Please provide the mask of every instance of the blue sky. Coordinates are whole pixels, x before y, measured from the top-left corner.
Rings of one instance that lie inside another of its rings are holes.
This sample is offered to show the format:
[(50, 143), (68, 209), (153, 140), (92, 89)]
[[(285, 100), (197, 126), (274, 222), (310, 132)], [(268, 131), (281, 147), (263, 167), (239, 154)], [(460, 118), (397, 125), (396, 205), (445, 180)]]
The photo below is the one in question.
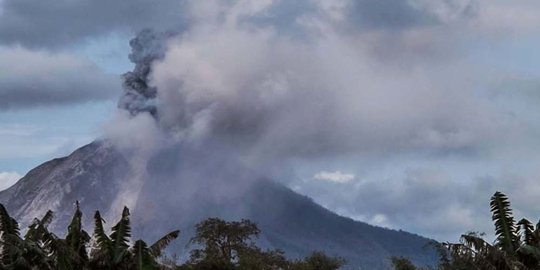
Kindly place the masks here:
[[(193, 89), (204, 92), (213, 79), (235, 88), (252, 82), (239, 79), (256, 75), (241, 68), (253, 66), (249, 58), (272, 62), (265, 67), (274, 84), (307, 86), (301, 82), (284, 80), (273, 67), (282, 63), (275, 63), (259, 54), (270, 53), (282, 58), (303, 45), (307, 52), (301, 60), (333, 70), (350, 67), (371, 75), (360, 79), (344, 70), (321, 82), (351, 82), (368, 91), (352, 95), (349, 89), (334, 92), (347, 98), (337, 101), (341, 106), (356, 106), (345, 101), (358, 99), (359, 108), (339, 109), (328, 124), (344, 128), (337, 138), (330, 136), (331, 127), (313, 126), (294, 116), (306, 129), (305, 134), (289, 131), (289, 123), (274, 114), (269, 117), (279, 123), (276, 138), (290, 143), (288, 185), (338, 213), (378, 225), (409, 230), (441, 239), (448, 239), (468, 230), (490, 231), (487, 201), (494, 189), (503, 189), (515, 202), (518, 214), (533, 216), (540, 211), (534, 191), (540, 190), (540, 82), (540, 55), (537, 51), (540, 43), (540, 5), (535, 1), (466, 1), (385, 0), (383, 6), (370, 1), (336, 1), (334, 6), (322, 1), (306, 0), (300, 5), (288, 5), (281, 1), (241, 1), (229, 7), (210, 0), (207, 5), (182, 0), (136, 1), (132, 3), (80, 0), (64, 6), (55, 2), (0, 0), (0, 99), (0, 182), (0, 187), (5, 187), (40, 163), (62, 156), (107, 133), (104, 128), (117, 113), (117, 101), (123, 92), (121, 74), (134, 68), (128, 57), (130, 51), (129, 40), (141, 29), (171, 30), (190, 34), (172, 41), (164, 61), (157, 65), (154, 82), (164, 96), (174, 92), (169, 85), (181, 76)], [(322, 140), (340, 140), (335, 149), (320, 149), (321, 157), (306, 157), (300, 141), (285, 136)], [(229, 17), (263, 31), (259, 36), (216, 21)], [(224, 68), (219, 61), (240, 53), (226, 44), (246, 45), (236, 66)], [(425, 201), (425, 216), (399, 208), (405, 204)], [(175, 107), (164, 100), (164, 111), (174, 119)], [(284, 100), (296, 102), (310, 111), (310, 104), (294, 96)], [(266, 150), (271, 141), (257, 137), (262, 143), (253, 148)], [(308, 54), (323, 47), (329, 53), (321, 57)], [(271, 42), (281, 45), (280, 49), (260, 49)], [(292, 72), (312, 78), (296, 69), (296, 63), (289, 63)], [(400, 98), (404, 100), (419, 103), (402, 105)], [(402, 86), (410, 96), (394, 89)], [(277, 149), (275, 155), (285, 155), (283, 149)], [(309, 130), (321, 131), (315, 137)], [(398, 107), (394, 111), (380, 106)], [(399, 126), (403, 133), (393, 134)], [(274, 103), (262, 107), (271, 110)], [(293, 109), (298, 115), (306, 112)], [(348, 20), (348, 16), (361, 19)]]

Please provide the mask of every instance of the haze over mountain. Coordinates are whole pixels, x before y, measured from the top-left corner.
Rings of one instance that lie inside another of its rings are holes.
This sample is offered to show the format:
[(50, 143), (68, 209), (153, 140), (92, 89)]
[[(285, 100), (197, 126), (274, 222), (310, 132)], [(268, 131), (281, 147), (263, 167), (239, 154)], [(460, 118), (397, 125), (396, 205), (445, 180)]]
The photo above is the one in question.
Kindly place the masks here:
[[(188, 249), (185, 245), (193, 233), (195, 224), (208, 217), (219, 217), (231, 220), (246, 218), (256, 221), (262, 231), (259, 243), (266, 248), (280, 248), (291, 258), (305, 256), (315, 250), (325, 251), (329, 254), (344, 257), (348, 262), (346, 269), (386, 269), (390, 267), (390, 256), (407, 256), (420, 265), (436, 263), (436, 256), (428, 246), (429, 239), (401, 231), (395, 231), (373, 226), (336, 215), (316, 204), (310, 199), (294, 192), (282, 185), (266, 179), (255, 180), (228, 178), (239, 176), (237, 172), (233, 174), (225, 174), (214, 172), (205, 172), (201, 175), (181, 174), (185, 169), (204, 165), (179, 153), (176, 157), (178, 162), (170, 162), (171, 156), (157, 157), (149, 163), (149, 171), (139, 193), (139, 198), (132, 207), (132, 219), (134, 227), (134, 236), (149, 239), (159, 238), (164, 231), (182, 229), (181, 240), (169, 250), (185, 257)], [(131, 170), (128, 159), (107, 142), (95, 142), (79, 149), (69, 156), (49, 161), (32, 170), (14, 186), (0, 193), (0, 200), (22, 224), (28, 224), (35, 217), (41, 216), (49, 209), (55, 211), (56, 217), (50, 228), (61, 235), (70, 221), (75, 201), (80, 200), (87, 229), (92, 228), (92, 213), (98, 209), (103, 210), (107, 221), (115, 223), (120, 212), (118, 196), (132, 185)], [(251, 177), (246, 171), (244, 177)]]

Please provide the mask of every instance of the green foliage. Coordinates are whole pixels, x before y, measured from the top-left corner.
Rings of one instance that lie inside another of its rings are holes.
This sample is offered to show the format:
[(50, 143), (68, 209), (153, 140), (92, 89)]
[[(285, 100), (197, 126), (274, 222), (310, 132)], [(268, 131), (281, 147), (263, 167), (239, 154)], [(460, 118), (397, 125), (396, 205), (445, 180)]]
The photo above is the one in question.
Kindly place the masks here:
[(523, 243), (524, 244), (529, 245), (533, 245), (538, 244), (538, 236), (534, 233), (534, 228), (531, 222), (524, 218), (517, 223), (519, 231), (519, 235), (523, 237), (520, 239)]
[(65, 246), (63, 252), (56, 251), (58, 254), (58, 256), (66, 255), (69, 257), (65, 260), (70, 265), (65, 269), (83, 269), (88, 262), (88, 256), (86, 248), (90, 240), (89, 234), (83, 229), (82, 224), (82, 213), (80, 209), (78, 201), (76, 204), (76, 210), (74, 214), (71, 222), (68, 227), (68, 231), (66, 236), (65, 241), (61, 241)]
[(131, 249), (131, 254), (133, 254), (133, 257), (130, 269), (143, 270), (148, 270), (159, 269), (159, 265), (156, 260), (161, 256), (163, 250), (175, 239), (179, 236), (180, 231), (176, 230), (167, 234), (153, 244), (152, 246), (148, 247), (146, 243), (140, 239), (136, 241)]
[(129, 247), (131, 232), (129, 217), (129, 209), (124, 208), (120, 221), (111, 229), (112, 233), (108, 237), (103, 227), (104, 221), (98, 211), (94, 217), (94, 245), (89, 257), (87, 252), (91, 238), (82, 226), (82, 213), (77, 201), (75, 212), (68, 227), (66, 237), (61, 239), (49, 231), (48, 227), (54, 216), (52, 211), (48, 211), (41, 219), (35, 219), (29, 226), (24, 238), (21, 238), (18, 223), (10, 217), (4, 206), (0, 204), (0, 270), (49, 270), (99, 269), (146, 270), (161, 269), (157, 259), (171, 242), (179, 236), (179, 231), (174, 231), (164, 236), (150, 247), (142, 240), (135, 241), (133, 247)]
[(158, 269), (158, 265), (146, 243), (142, 240), (137, 240), (134, 245), (132, 249), (133, 258), (132, 262), (131, 269), (141, 270), (145, 270)]
[(344, 264), (344, 259), (330, 257), (321, 252), (315, 252), (301, 260), (289, 261), (281, 250), (263, 250), (256, 246), (255, 240), (261, 232), (256, 224), (248, 220), (234, 221), (229, 222), (216, 218), (207, 219), (196, 225), (196, 233), (189, 243), (197, 248), (192, 250), (190, 259), (184, 265), (176, 266), (176, 260), (164, 260), (167, 264), (160, 264), (159, 259), (163, 254), (163, 250), (174, 240), (179, 237), (180, 231), (176, 230), (168, 233), (151, 245), (140, 239), (131, 244), (131, 234), (130, 213), (128, 207), (124, 208), (120, 219), (111, 229), (111, 234), (107, 234), (104, 228), (104, 221), (99, 211), (94, 212), (94, 231), (92, 237), (83, 229), (82, 215), (78, 201), (73, 216), (67, 230), (65, 238), (60, 238), (48, 230), (48, 225), (53, 221), (54, 213), (50, 210), (40, 219), (35, 219), (29, 226), (24, 238), (21, 238), (18, 222), (10, 216), (4, 207), (0, 203), (0, 270), (107, 270), (160, 270), (165, 269), (206, 270), (336, 270)]
[(112, 261), (113, 247), (111, 239), (107, 235), (103, 226), (104, 220), (101, 216), (100, 212), (96, 210), (94, 217), (94, 230), (93, 237), (95, 240), (95, 245), (93, 248), (92, 246), (90, 264), (92, 269), (108, 269), (112, 267)]
[(297, 262), (293, 265), (292, 269), (297, 270), (334, 270), (339, 268), (344, 265), (345, 262), (343, 258), (330, 257), (325, 254), (321, 252), (314, 252), (309, 256), (302, 260)]
[(204, 247), (192, 250), (190, 261), (195, 264), (200, 263), (208, 263), (212, 262), (221, 265), (227, 265), (238, 260), (238, 255), (244, 251), (249, 249), (254, 246), (252, 240), (258, 236), (260, 232), (256, 225), (249, 220), (245, 220), (229, 222), (216, 218), (210, 218), (196, 225), (196, 234), (189, 243)]
[(438, 269), (443, 270), (467, 269), (490, 270), (540, 270), (540, 221), (534, 228), (531, 222), (526, 219), (522, 219), (517, 223), (515, 223), (509, 201), (506, 195), (500, 192), (496, 192), (491, 198), (490, 203), (490, 207), (495, 228), (496, 242), (492, 245), (482, 239), (482, 235), (475, 233), (469, 233), (461, 236), (460, 243), (447, 243), (438, 246), (440, 260)]
[(15, 269), (20, 270), (33, 269), (37, 267), (40, 269), (51, 269), (50, 263), (46, 253), (40, 246), (39, 244), (33, 241), (22, 239), (17, 221), (10, 216), (4, 206), (0, 204), (0, 240), (1, 244), (0, 263), (0, 267), (3, 269)]
[(239, 260), (236, 269), (242, 270), (257, 269), (264, 270), (285, 269), (289, 269), (291, 263), (287, 260), (282, 251), (278, 250), (263, 251), (256, 247), (254, 247), (243, 251), (239, 256)]
[(18, 223), (8, 214), (4, 206), (0, 204), (0, 228), (2, 247), (0, 258), (3, 264), (7, 266), (13, 265), (17, 263), (18, 259), (21, 255), (21, 247), (22, 239), (20, 239), (20, 235)]
[(260, 232), (256, 224), (248, 220), (228, 222), (217, 218), (210, 218), (196, 225), (196, 234), (191, 240), (191, 244), (199, 247), (192, 251), (190, 260), (183, 266), (179, 269), (203, 269), (207, 270), (214, 269), (225, 270), (229, 269), (242, 270), (249, 270), (253, 269), (264, 270), (335, 270), (342, 266), (345, 262), (340, 258), (330, 257), (321, 252), (316, 252), (307, 257), (302, 260), (290, 261), (286, 258), (283, 252), (279, 250), (270, 250), (264, 251), (255, 245), (254, 241)]
[(404, 257), (392, 257), (391, 260), (393, 266), (395, 270), (415, 270), (417, 269), (415, 265), (408, 259)]
[(509, 255), (515, 255), (516, 249), (519, 245), (519, 238), (517, 234), (517, 230), (508, 199), (504, 194), (500, 192), (496, 192), (491, 198), (490, 206), (495, 227), (495, 231), (497, 238), (497, 244), (500, 248), (503, 251)]
[(191, 244), (200, 247), (193, 250), (188, 263), (200, 269), (215, 269), (219, 268), (228, 269), (233, 269), (241, 261), (240, 254), (244, 254), (244, 262), (249, 251), (254, 250), (254, 244), (252, 240), (257, 237), (260, 232), (256, 225), (252, 222), (248, 220), (235, 221), (231, 222), (226, 221), (216, 218), (209, 218), (196, 225), (196, 234), (190, 241)]
[(40, 244), (43, 244), (42, 240), (45, 239), (47, 232), (48, 234), (48, 228), (47, 230), (48, 225), (52, 222), (54, 215), (53, 211), (48, 210), (45, 215), (40, 219), (35, 218), (33, 222), (32, 222), (27, 231), (24, 238), (29, 241), (34, 241)]
[(111, 255), (112, 259), (111, 264), (113, 267), (117, 267), (122, 264), (129, 260), (131, 255), (128, 251), (129, 247), (129, 240), (131, 236), (130, 215), (129, 209), (126, 207), (124, 207), (121, 218), (116, 225), (112, 227), (112, 232), (110, 236), (112, 248), (112, 253)]
[(160, 257), (162, 255), (162, 251), (174, 240), (179, 237), (180, 231), (178, 230), (169, 233), (164, 236), (153, 244), (151, 245), (150, 249), (149, 249), (153, 257), (156, 258)]

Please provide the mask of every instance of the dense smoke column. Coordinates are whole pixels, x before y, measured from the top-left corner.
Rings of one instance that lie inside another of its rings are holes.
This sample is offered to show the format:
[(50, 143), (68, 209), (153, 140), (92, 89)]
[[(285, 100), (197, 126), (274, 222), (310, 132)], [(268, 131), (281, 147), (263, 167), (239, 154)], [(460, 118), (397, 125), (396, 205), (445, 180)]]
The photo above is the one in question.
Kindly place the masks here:
[(172, 33), (158, 33), (152, 30), (147, 29), (138, 33), (136, 37), (131, 40), (130, 44), (132, 51), (129, 55), (129, 60), (135, 64), (134, 70), (123, 74), (123, 83), (124, 93), (118, 103), (118, 107), (128, 111), (133, 115), (143, 112), (147, 112), (155, 117), (157, 113), (156, 102), (157, 92), (157, 88), (149, 85), (149, 78), (152, 63), (157, 60), (163, 59), (166, 49), (166, 39), (175, 35)]

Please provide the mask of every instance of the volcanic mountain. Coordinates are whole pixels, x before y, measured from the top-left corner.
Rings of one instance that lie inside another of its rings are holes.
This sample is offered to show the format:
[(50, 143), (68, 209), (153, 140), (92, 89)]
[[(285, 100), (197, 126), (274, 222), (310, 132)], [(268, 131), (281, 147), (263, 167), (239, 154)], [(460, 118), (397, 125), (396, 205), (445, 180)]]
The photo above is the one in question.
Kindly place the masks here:
[[(283, 249), (289, 257), (304, 256), (315, 250), (346, 258), (349, 269), (389, 269), (391, 256), (406, 256), (419, 265), (433, 264), (435, 260), (434, 252), (425, 248), (430, 240), (410, 233), (381, 228), (340, 216), (318, 205), (311, 199), (296, 193), (284, 185), (267, 179), (217, 182), (217, 178), (233, 177), (222, 170), (205, 173), (205, 180), (195, 179), (202, 175), (185, 175), (170, 172), (193, 167), (204, 161), (191, 158), (184, 161), (178, 151), (172, 151), (177, 157), (172, 157), (170, 153), (155, 157), (147, 166), (146, 179), (133, 181), (132, 167), (127, 157), (106, 141), (97, 141), (78, 149), (69, 156), (48, 161), (30, 171), (17, 184), (0, 193), (0, 201), (23, 226), (50, 209), (56, 213), (55, 222), (51, 225), (53, 230), (62, 234), (71, 215), (76, 201), (80, 201), (88, 231), (92, 231), (91, 218), (94, 210), (103, 211), (109, 223), (116, 221), (123, 203), (131, 201), (135, 237), (142, 237), (151, 241), (170, 230), (178, 229), (182, 231), (179, 243), (170, 250), (185, 257), (189, 248), (186, 244), (193, 234), (193, 225), (205, 218), (220, 217), (228, 220), (245, 218), (256, 221), (262, 232), (259, 242), (262, 247)], [(132, 186), (139, 185), (135, 198), (121, 199)], [(171, 158), (181, 165), (171, 165)]]

